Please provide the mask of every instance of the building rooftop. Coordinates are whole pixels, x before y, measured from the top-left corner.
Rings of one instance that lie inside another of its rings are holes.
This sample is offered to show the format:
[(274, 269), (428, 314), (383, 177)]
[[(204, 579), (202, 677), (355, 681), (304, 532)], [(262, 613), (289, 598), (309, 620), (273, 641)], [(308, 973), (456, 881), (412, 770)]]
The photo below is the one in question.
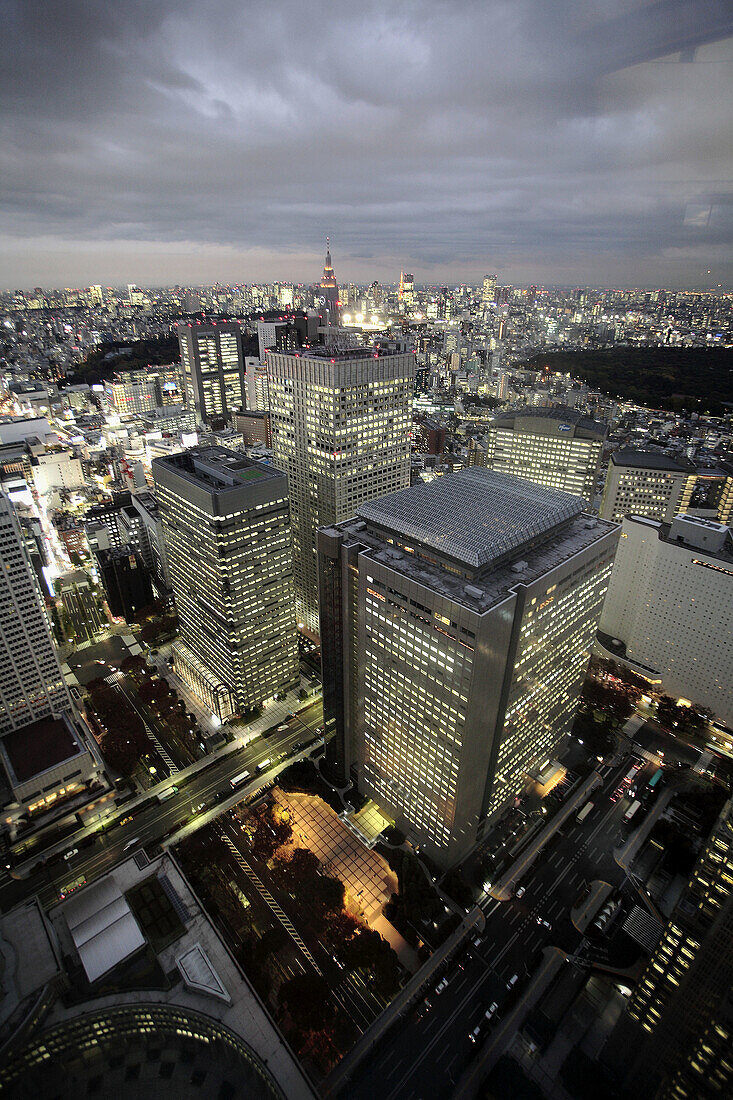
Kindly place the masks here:
[(52, 718), (45, 718), (10, 732), (3, 737), (0, 743), (17, 782), (21, 783), (81, 754), (82, 750), (75, 737), (70, 723), (64, 717), (56, 719)]
[(316, 345), (312, 346), (304, 346), (296, 352), (290, 351), (280, 351), (274, 348), (266, 349), (268, 354), (280, 354), (302, 358), (323, 359), (334, 362), (346, 362), (403, 355), (406, 353), (374, 345), (340, 348), (333, 346)]
[(516, 420), (549, 420), (561, 422), (571, 426), (577, 430), (587, 432), (599, 438), (605, 438), (607, 427), (603, 424), (583, 415), (577, 410), (570, 407), (561, 406), (541, 407), (525, 406), (509, 410), (498, 415), (492, 420), (492, 426), (501, 427), (513, 426)]
[(611, 461), (614, 465), (645, 469), (662, 470), (673, 472), (693, 472), (694, 464), (683, 457), (677, 458), (663, 454), (659, 452), (630, 449), (622, 449), (611, 454)]
[(69, 898), (61, 909), (89, 982), (93, 982), (143, 947), (146, 942), (127, 902), (113, 877), (109, 875)]
[(486, 468), (473, 467), (377, 499), (360, 506), (359, 515), (364, 520), (413, 540), (473, 569), (484, 567), (510, 554), (582, 513), (586, 503), (581, 498)]
[(195, 448), (168, 456), (159, 457), (154, 460), (153, 466), (168, 470), (205, 489), (218, 493), (240, 488), (245, 484), (284, 476), (279, 470), (248, 458), (238, 452), (219, 446)]

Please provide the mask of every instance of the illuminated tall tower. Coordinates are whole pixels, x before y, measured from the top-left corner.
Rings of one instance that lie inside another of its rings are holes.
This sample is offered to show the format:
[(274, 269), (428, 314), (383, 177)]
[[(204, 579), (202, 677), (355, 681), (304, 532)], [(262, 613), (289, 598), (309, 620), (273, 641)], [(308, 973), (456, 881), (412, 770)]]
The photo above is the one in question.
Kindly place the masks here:
[(179, 324), (178, 331), (182, 369), (187, 404), (196, 410), (197, 416), (206, 424), (227, 422), (234, 412), (244, 407), (245, 375), (241, 330), (236, 323), (213, 322), (209, 324)]
[(171, 648), (175, 670), (198, 697), (222, 720), (257, 705), (298, 684), (298, 662), (293, 601), (293, 585), (287, 477), (272, 466), (250, 460), (238, 453), (218, 446), (196, 448), (154, 460), (153, 469), (171, 580), (182, 633)]
[(661, 938), (633, 994), (613, 1038), (619, 1049), (634, 1052), (626, 1067), (626, 1095), (652, 1095), (659, 1100), (676, 1100), (729, 1095), (733, 1086), (733, 1064), (730, 1053), (733, 1034), (733, 900), (731, 869), (733, 861), (733, 803), (727, 800), (696, 863), (690, 882), (679, 898)]
[(299, 619), (313, 632), (318, 632), (316, 534), (318, 527), (352, 517), (364, 502), (408, 486), (410, 482), (410, 450), (409, 437), (415, 361), (412, 353), (384, 353), (373, 347), (336, 351), (317, 346), (298, 353), (283, 353), (272, 350), (267, 353), (274, 465), (289, 476), (296, 606)]
[(482, 302), (486, 307), (494, 301), (496, 288), (497, 278), (498, 277), (494, 274), (484, 276), (483, 280), (482, 295)]
[(584, 513), (581, 498), (540, 487), (514, 477), (475, 466), (362, 504), (354, 519), (318, 531), (322, 661), (327, 758), (344, 783), (351, 780), (442, 868), (457, 862), (480, 840), (501, 808), (522, 789), (529, 769), (545, 766), (572, 724), (613, 562), (619, 528)]
[(320, 283), (319, 308), (323, 324), (338, 325), (340, 318), (340, 306), (338, 285), (336, 281), (332, 264), (330, 250), (330, 239), (326, 237), (326, 255), (323, 273)]

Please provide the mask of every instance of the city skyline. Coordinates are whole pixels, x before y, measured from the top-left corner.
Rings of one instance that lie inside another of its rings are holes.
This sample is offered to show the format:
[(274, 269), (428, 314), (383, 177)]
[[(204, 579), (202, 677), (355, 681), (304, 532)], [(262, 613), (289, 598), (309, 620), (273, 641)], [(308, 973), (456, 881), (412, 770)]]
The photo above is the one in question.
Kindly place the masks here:
[(729, 125), (720, 81), (727, 78), (732, 26), (700, 0), (668, 35), (631, 5), (617, 3), (595, 12), (570, 0), (551, 10), (533, 0), (516, 5), (448, 5), (420, 0), (397, 12), (375, 5), (315, 6), (307, 22), (288, 2), (240, 7), (221, 0), (202, 9), (185, 3), (125, 6), (48, 3), (41, 20), (20, 5), (9, 5), (6, 64), (4, 252), (0, 282), (14, 286), (126, 283), (131, 277), (146, 285), (318, 277), (324, 237), (330, 233), (340, 281), (395, 280), (400, 269), (414, 272), (417, 283), (478, 281), (487, 270), (500, 270), (508, 283), (692, 287), (730, 285)]

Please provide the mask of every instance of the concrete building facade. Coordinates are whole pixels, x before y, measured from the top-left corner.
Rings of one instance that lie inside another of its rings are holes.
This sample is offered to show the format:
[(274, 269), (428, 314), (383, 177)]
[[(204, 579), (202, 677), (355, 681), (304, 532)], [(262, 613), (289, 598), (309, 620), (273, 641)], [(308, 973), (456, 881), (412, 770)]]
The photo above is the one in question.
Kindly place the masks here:
[(600, 512), (602, 517), (619, 523), (625, 515), (634, 514), (669, 523), (679, 514), (694, 514), (729, 526), (733, 517), (733, 471), (724, 464), (714, 467), (699, 466), (683, 456), (672, 457), (655, 452), (623, 449), (611, 455), (607, 472)]
[(622, 1035), (630, 1037), (634, 1053), (625, 1078), (634, 1095), (645, 1094), (664, 1100), (695, 1100), (699, 1097), (730, 1095), (733, 1088), (733, 1060), (730, 1053), (733, 1036), (733, 850), (733, 803), (728, 799), (703, 848), (690, 879), (630, 999), (627, 1012), (629, 1020), (637, 1025), (633, 1036), (626, 1020), (621, 1021)]
[(299, 676), (294, 603), (287, 478), (282, 472), (221, 447), (201, 447), (154, 461), (152, 466), (167, 555), (169, 574), (181, 626), (181, 641), (173, 644), (174, 667), (204, 703), (222, 720), (248, 709), (297, 684)]
[(325, 725), (330, 766), (344, 779), (349, 778), (442, 867), (459, 861), (481, 837), (496, 812), (519, 791), (529, 770), (548, 761), (572, 723), (612, 565), (619, 528), (583, 514), (583, 500), (488, 470), (473, 467), (362, 505), (356, 518), (319, 531), (319, 557)]
[(544, 408), (523, 407), (501, 414), (487, 426), (487, 467), (527, 479), (543, 486), (579, 495), (588, 502), (593, 502), (607, 427), (580, 414), (574, 409), (559, 406)]
[(270, 384), (273, 464), (288, 474), (293, 538), (293, 558), (298, 618), (310, 631), (318, 632), (318, 596), (316, 538), (318, 528), (352, 517), (364, 502), (409, 486), (411, 405), (415, 364), (413, 353), (383, 354), (376, 349), (363, 348), (343, 351), (312, 347), (299, 354), (267, 353)]
[(699, 517), (677, 516), (670, 525), (638, 516), (627, 516), (623, 521), (621, 537), (600, 624), (599, 642), (613, 657), (625, 661), (635, 672), (662, 684), (664, 692), (710, 708), (726, 725), (733, 725), (733, 539), (729, 528)]

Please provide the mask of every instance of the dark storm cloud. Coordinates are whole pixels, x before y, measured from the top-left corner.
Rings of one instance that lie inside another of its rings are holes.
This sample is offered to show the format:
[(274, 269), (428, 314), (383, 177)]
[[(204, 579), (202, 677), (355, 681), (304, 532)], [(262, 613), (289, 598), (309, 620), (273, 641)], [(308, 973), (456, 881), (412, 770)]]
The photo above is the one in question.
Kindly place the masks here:
[(730, 41), (700, 47), (694, 64), (676, 65), (674, 55), (598, 78), (603, 65), (603, 22), (634, 9), (632, 0), (597, 4), (589, 0), (404, 0), (399, 4), (352, 2), (130, 0), (123, 4), (97, 0), (22, 0), (5, 4), (2, 216), (8, 255), (2, 278), (10, 286), (36, 282), (249, 280), (268, 277), (309, 278), (325, 232), (337, 241), (338, 272), (343, 278), (391, 277), (402, 262), (421, 280), (472, 278), (488, 265), (514, 280), (699, 283), (711, 264), (720, 274), (731, 239), (729, 137)]

